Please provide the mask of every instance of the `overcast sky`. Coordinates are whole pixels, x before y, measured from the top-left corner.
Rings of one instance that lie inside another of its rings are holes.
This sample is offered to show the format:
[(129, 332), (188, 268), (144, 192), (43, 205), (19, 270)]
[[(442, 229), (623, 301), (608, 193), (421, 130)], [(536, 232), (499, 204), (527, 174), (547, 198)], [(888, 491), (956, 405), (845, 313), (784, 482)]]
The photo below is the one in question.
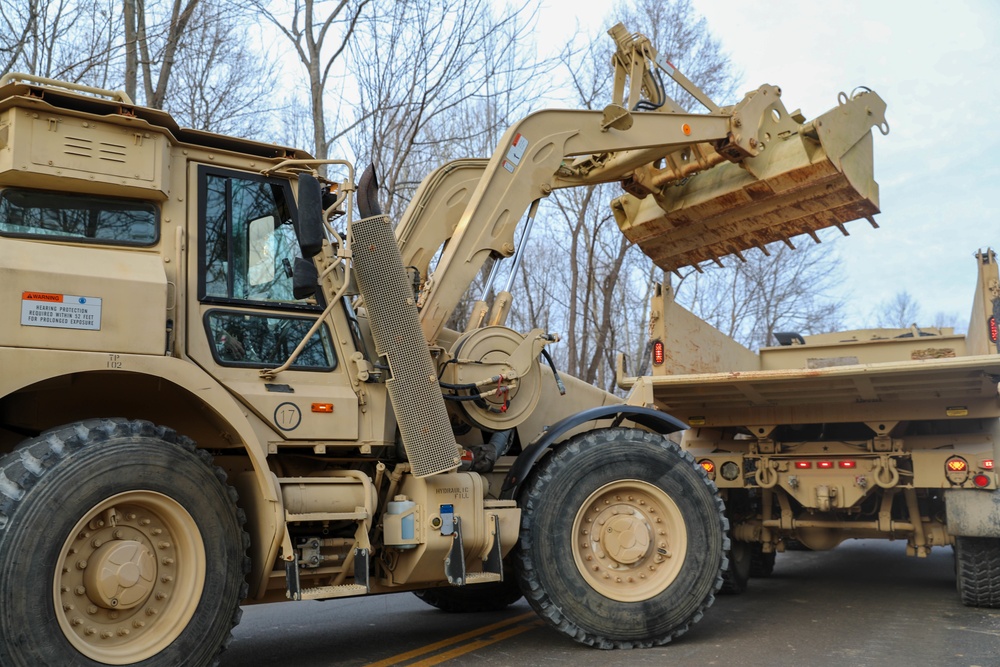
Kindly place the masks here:
[[(926, 0), (838, 0), (834, 3), (803, 0), (692, 0), (742, 76), (742, 92), (766, 83), (781, 86), (786, 108), (799, 108), (810, 119), (835, 106), (838, 93), (863, 85), (875, 90), (887, 103), (888, 137), (875, 132), (875, 175), (880, 187), (879, 230), (862, 220), (847, 224), (850, 237), (826, 234), (824, 244), (839, 254), (845, 270), (842, 297), (847, 300), (851, 326), (865, 326), (878, 305), (905, 289), (922, 305), (921, 323), (930, 324), (937, 313), (953, 313), (961, 330), (968, 321), (976, 273), (973, 255), (978, 248), (994, 247), (1000, 252), (1000, 74), (1000, 2), (985, 0), (934, 2)], [(554, 39), (578, 18), (582, 29), (600, 37), (610, 24), (613, 3), (588, 0), (543, 0), (540, 27)]]

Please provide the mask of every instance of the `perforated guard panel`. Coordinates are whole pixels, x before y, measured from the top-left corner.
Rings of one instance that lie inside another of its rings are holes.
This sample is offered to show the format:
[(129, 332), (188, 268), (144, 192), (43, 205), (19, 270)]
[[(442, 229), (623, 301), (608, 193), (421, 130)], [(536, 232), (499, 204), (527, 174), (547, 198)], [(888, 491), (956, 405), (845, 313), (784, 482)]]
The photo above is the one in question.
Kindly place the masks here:
[(459, 464), (458, 451), (430, 353), (421, 328), (410, 281), (407, 276), (389, 219), (385, 216), (373, 216), (356, 222), (353, 226), (353, 258), (359, 290), (364, 299), (378, 353), (387, 357), (392, 377), (386, 384), (404, 446), (415, 476), (422, 477), (454, 469)]

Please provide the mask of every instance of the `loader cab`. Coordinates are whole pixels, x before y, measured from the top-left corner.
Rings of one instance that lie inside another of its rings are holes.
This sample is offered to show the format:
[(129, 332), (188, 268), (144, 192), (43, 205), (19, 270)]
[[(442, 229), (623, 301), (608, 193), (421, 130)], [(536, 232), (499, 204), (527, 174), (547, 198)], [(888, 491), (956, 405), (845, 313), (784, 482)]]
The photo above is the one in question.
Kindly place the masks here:
[[(313, 296), (296, 291), (296, 265), (303, 266), (303, 249), (314, 254), (323, 246), (318, 226), (319, 196), (312, 177), (303, 178), (304, 208), (294, 198), (297, 181), (215, 164), (196, 163), (189, 170), (189, 191), (196, 193), (189, 218), (196, 226), (192, 234), (197, 258), (189, 263), (189, 278), (194, 298), (190, 299), (187, 350), (193, 360), (224, 384), (288, 441), (355, 439), (358, 433), (357, 397), (352, 389), (342, 360), (352, 352), (333, 333), (342, 326), (334, 316), (315, 326), (324, 309)], [(281, 366), (303, 340), (305, 345), (288, 370), (272, 381), (261, 378), (260, 371)], [(310, 216), (308, 231), (303, 234), (302, 214)]]

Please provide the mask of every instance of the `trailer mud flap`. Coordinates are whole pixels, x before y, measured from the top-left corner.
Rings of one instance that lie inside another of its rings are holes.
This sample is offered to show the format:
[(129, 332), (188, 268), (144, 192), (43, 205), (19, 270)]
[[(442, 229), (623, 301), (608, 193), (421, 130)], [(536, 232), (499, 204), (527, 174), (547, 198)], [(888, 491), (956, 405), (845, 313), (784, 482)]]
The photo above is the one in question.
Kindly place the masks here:
[(947, 530), (950, 535), (973, 537), (1000, 537), (1000, 491), (948, 490), (945, 495)]

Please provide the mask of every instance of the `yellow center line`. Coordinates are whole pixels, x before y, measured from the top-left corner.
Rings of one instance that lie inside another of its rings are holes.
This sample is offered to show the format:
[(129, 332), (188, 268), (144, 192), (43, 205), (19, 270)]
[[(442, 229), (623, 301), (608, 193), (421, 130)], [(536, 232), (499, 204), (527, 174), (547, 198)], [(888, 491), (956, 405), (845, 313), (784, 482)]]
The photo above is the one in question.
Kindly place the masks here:
[(543, 620), (535, 618), (535, 620), (510, 628), (487, 639), (479, 639), (464, 645), (422, 660), (410, 664), (409, 667), (431, 667), (466, 654), (492, 644), (509, 638), (543, 625)]
[[(493, 631), (517, 624), (535, 616), (534, 612), (527, 613), (442, 640), (374, 663), (370, 663), (365, 667), (390, 667), (399, 663), (426, 655), (454, 645), (470, 639), (476, 638)], [(531, 625), (523, 629), (530, 629)], [(522, 631), (518, 628), (513, 628)]]

